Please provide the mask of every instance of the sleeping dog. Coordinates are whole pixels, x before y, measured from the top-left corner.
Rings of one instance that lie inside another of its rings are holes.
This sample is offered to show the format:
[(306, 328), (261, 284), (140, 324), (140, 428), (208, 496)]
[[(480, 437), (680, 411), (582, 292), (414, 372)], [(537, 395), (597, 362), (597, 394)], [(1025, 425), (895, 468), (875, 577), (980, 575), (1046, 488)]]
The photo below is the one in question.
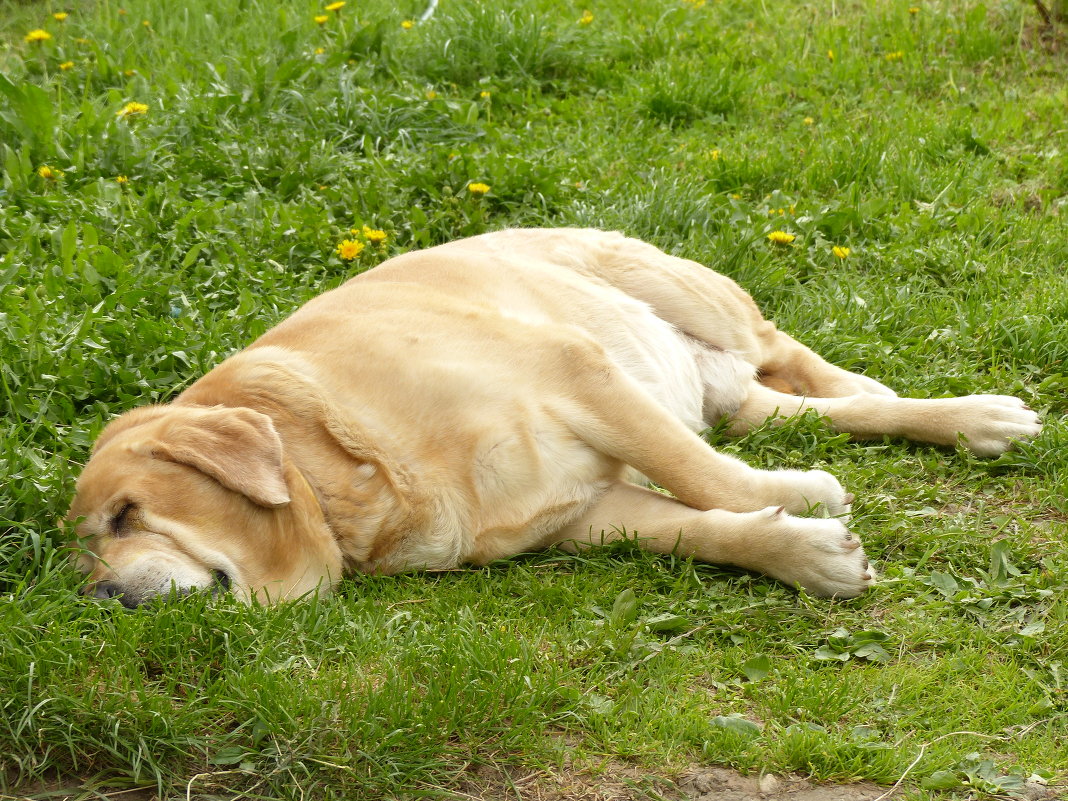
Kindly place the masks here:
[[(757, 571), (818, 596), (853, 597), (865, 591), (876, 578), (858, 538), (846, 528), (852, 496), (826, 471), (759, 470), (711, 448), (695, 433), (726, 418), (737, 435), (767, 420), (814, 410), (834, 429), (860, 437), (895, 436), (950, 446), (962, 441), (978, 455), (993, 456), (1040, 432), (1039, 418), (1015, 397), (988, 395), (928, 400), (900, 398), (882, 383), (835, 367), (764, 319), (750, 297), (728, 277), (622, 235), (591, 230), (502, 230), (394, 258), (311, 301), (245, 349), (220, 364), (167, 404), (134, 409), (106, 426), (81, 477), (69, 515), (83, 545), (77, 557), (90, 594), (132, 606), (173, 591), (229, 589), (243, 599), (270, 602), (330, 591), (347, 572), (391, 573), (483, 563), (556, 544), (575, 549), (631, 533), (644, 548)], [(649, 480), (672, 494), (648, 489)]]

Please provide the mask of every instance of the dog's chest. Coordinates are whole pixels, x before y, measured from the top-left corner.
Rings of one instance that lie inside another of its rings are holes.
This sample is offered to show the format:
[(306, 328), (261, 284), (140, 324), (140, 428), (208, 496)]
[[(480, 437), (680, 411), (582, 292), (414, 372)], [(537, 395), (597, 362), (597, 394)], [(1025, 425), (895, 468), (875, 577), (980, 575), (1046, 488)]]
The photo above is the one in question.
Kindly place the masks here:
[(493, 436), (482, 439), (483, 446), (474, 461), (472, 475), (474, 499), (470, 541), (464, 560), (482, 562), (540, 546), (545, 539), (583, 514), (619, 474), (621, 467), (616, 461), (598, 452), (576, 436), (558, 415), (532, 411), (530, 419), (508, 430), (496, 430)]

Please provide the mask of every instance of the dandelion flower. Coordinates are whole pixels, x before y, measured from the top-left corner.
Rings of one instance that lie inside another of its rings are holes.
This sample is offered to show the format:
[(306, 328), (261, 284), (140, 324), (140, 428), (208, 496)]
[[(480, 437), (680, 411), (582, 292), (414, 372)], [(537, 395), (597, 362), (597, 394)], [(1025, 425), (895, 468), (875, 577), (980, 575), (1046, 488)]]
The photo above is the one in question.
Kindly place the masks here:
[(473, 182), (468, 184), (467, 188), (473, 197), (481, 197), (490, 191), (490, 186), (484, 183), (478, 182)]
[(116, 116), (126, 120), (132, 117), (146, 114), (149, 108), (147, 104), (131, 101), (116, 112)]
[(121, 16), (126, 16), (128, 12), (123, 8), (118, 8), (117, 13)]
[(336, 0), (338, 1), (329, 4), (324, 7), (326, 11), (331, 12), (336, 12), (341, 10), (346, 4), (345, 0)]
[(377, 229), (372, 229), (364, 225), (363, 230), (363, 234), (369, 242), (375, 245), (380, 245), (385, 242), (388, 237), (385, 231)]
[(718, 149), (713, 149), (708, 154), (711, 160), (715, 161), (720, 159), (721, 155), (721, 151)]
[(835, 59), (835, 54), (833, 50), (834, 49), (829, 49), (826, 54), (828, 59), (832, 61), (836, 60)]
[(408, 19), (401, 22), (401, 27), (406, 30), (411, 30), (414, 26), (414, 21)]
[(128, 69), (123, 71), (123, 75), (126, 77), (132, 77), (137, 75), (137, 71), (133, 69)]
[(480, 92), (480, 98), (483, 99), (489, 99), (491, 96), (491, 92), (485, 90)]
[(46, 165), (41, 165), (37, 171), (38, 176), (46, 180), (56, 180), (61, 177), (63, 173), (61, 171)]
[(851, 253), (851, 249), (847, 247), (839, 246), (835, 246), (831, 249), (834, 256), (840, 259), (844, 259), (848, 257)]
[(329, 19), (328, 15), (316, 15), (313, 19), (317, 24), (322, 25), (326, 23)]
[(425, 95), (428, 100), (432, 100), (436, 99), (438, 95), (437, 95), (436, 91), (432, 90), (427, 90)]
[(63, 22), (69, 16), (68, 12), (57, 12), (52, 15), (56, 21)]
[(51, 34), (42, 29), (34, 29), (27, 33), (24, 38), (27, 43), (40, 43), (52, 39)]
[(60, 70), (65, 71), (72, 69), (74, 65), (74, 61), (67, 61), (59, 64), (58, 66)]
[(796, 239), (795, 235), (779, 230), (781, 231), (773, 231), (767, 235), (768, 240), (773, 244), (780, 245), (786, 245), (791, 243)]
[(129, 183), (129, 178), (125, 175), (119, 175), (114, 179), (117, 184), (123, 186)]
[(803, 119), (803, 123), (808, 126), (814, 125), (815, 120), (811, 117), (806, 117)]
[(894, 51), (886, 53), (884, 57), (888, 61), (898, 61), (904, 59), (904, 51)]
[(908, 8), (908, 13), (911, 15), (915, 15), (919, 13), (920, 12), (920, 8), (915, 6)]
[(321, 55), (325, 53), (325, 48), (321, 47), (319, 47), (315, 49), (314, 53), (317, 55)]
[(582, 15), (578, 22), (579, 24), (584, 25), (588, 25), (592, 23), (594, 18), (593, 14), (589, 10), (585, 10)]
[(343, 239), (336, 247), (337, 254), (343, 261), (352, 261), (358, 257), (366, 246), (361, 242), (349, 239)]

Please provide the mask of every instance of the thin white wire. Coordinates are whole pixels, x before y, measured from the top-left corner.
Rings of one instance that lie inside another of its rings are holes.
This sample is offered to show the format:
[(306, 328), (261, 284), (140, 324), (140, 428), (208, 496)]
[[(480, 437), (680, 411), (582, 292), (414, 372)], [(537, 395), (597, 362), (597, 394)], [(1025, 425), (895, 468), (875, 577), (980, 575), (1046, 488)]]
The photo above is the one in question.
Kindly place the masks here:
[(420, 22), (424, 22), (430, 18), (434, 13), (438, 5), (438, 0), (429, 0), (429, 3), (419, 19)]

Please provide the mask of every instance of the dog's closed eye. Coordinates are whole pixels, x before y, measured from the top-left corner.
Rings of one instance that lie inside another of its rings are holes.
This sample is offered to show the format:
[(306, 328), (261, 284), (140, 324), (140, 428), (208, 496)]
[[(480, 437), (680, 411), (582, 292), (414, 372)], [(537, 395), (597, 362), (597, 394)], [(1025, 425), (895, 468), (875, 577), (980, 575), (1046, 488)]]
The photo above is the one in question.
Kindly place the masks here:
[(111, 519), (110, 524), (110, 529), (113, 534), (118, 535), (122, 533), (128, 526), (135, 508), (134, 503), (126, 502), (120, 509)]

